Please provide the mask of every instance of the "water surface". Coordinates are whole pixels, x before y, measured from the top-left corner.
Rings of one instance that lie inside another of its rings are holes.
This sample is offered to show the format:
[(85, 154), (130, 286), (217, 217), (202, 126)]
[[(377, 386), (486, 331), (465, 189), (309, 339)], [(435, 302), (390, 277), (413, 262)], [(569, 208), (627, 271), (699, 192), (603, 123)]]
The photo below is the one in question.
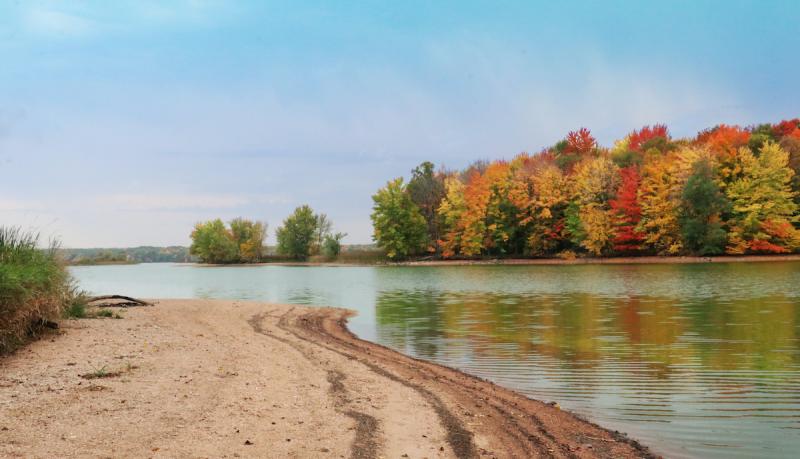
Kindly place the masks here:
[(607, 427), (624, 431), (670, 457), (796, 457), (800, 448), (800, 262), (695, 265), (467, 266), (439, 267), (292, 267), (274, 266), (209, 268), (189, 265), (155, 264), (71, 268), (83, 287), (95, 293), (115, 293), (158, 298), (225, 298), (346, 307), (358, 311), (349, 326), (361, 337), (492, 380), (537, 399), (552, 400)]

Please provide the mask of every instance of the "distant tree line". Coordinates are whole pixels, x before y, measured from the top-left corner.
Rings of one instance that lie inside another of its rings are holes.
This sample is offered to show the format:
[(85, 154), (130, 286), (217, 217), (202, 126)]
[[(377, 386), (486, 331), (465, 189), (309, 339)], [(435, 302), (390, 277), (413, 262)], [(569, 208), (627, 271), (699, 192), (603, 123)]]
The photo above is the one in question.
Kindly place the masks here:
[(169, 262), (189, 262), (194, 260), (187, 247), (179, 246), (159, 247), (143, 246), (128, 248), (98, 248), (76, 249), (59, 249), (59, 255), (69, 264), (99, 264), (119, 262), (140, 263)]
[[(191, 236), (192, 243), (189, 252), (205, 263), (251, 263), (264, 261), (266, 257), (266, 245), (267, 223), (238, 218), (229, 222), (227, 226), (220, 218), (196, 224)], [(289, 259), (303, 261), (312, 256), (320, 255), (327, 259), (335, 259), (341, 251), (341, 240), (345, 237), (345, 233), (333, 232), (333, 223), (324, 213), (317, 214), (306, 204), (295, 209), (276, 230), (277, 244), (277, 253)]]
[(462, 171), (435, 170), (429, 161), (414, 169), (408, 184), (401, 177), (389, 182), (373, 196), (374, 240), (394, 259), (421, 256), (457, 257), (508, 256), (539, 257), (748, 254), (797, 252), (800, 246), (800, 118), (748, 127), (719, 125), (689, 138), (674, 139), (664, 125), (646, 126), (617, 141), (612, 148), (601, 147), (588, 129), (573, 131), (556, 144), (534, 155), (520, 154), (510, 161), (477, 161)]

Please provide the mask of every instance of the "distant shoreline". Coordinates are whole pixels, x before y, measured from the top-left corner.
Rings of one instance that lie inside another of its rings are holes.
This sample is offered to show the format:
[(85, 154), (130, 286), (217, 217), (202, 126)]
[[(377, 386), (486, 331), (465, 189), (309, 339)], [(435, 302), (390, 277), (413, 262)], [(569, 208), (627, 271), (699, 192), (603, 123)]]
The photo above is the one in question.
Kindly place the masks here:
[(142, 262), (134, 261), (99, 261), (85, 260), (87, 261), (69, 262), (71, 261), (66, 262), (66, 266), (97, 266), (120, 265), (134, 265), (139, 264)]
[(520, 259), (516, 258), (480, 260), (437, 260), (411, 261), (392, 263), (392, 265), (409, 266), (448, 266), (471, 265), (567, 265), (618, 264), (697, 264), (720, 263), (763, 262), (790, 261), (800, 261), (800, 254), (789, 254), (785, 255), (754, 255), (698, 257), (694, 256), (666, 257), (653, 256), (631, 257), (585, 258), (579, 258), (567, 260), (554, 258), (532, 259)]
[(187, 264), (205, 267), (237, 267), (260, 266), (290, 266), (345, 267), (383, 267), (406, 266), (480, 266), (503, 265), (521, 266), (528, 265), (588, 265), (607, 264), (611, 265), (634, 264), (694, 264), (727, 263), (776, 262), (800, 261), (800, 254), (788, 254), (786, 255), (752, 255), (700, 257), (696, 256), (679, 256), (673, 257), (657, 256), (592, 258), (561, 259), (555, 258), (545, 258), (533, 259), (521, 258), (426, 260), (414, 260), (394, 262), (357, 263), (309, 261), (283, 261), (252, 263), (228, 264), (187, 263)]

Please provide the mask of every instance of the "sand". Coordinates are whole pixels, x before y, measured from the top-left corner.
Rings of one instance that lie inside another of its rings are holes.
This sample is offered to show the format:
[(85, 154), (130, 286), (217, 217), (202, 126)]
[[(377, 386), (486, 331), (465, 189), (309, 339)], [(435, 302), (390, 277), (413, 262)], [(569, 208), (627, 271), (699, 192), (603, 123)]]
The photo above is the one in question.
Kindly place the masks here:
[(620, 434), (611, 432), (567, 412), (448, 368), (411, 358), (353, 336), (346, 328), (347, 310), (328, 308), (308, 308), (243, 301), (203, 300), (158, 300), (155, 306), (122, 310), (123, 319), (87, 319), (63, 321), (57, 334), (50, 335), (0, 360), (0, 457), (196, 457), (339, 458), (562, 457), (653, 457), (648, 449)]

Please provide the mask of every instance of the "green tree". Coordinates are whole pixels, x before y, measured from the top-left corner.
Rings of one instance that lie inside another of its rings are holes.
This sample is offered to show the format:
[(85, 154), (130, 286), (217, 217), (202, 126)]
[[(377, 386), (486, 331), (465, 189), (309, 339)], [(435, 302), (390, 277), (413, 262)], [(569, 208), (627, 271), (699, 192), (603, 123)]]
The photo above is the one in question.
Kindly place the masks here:
[(436, 241), (440, 238), (440, 231), (441, 223), (437, 211), (445, 195), (444, 178), (442, 174), (436, 174), (434, 171), (434, 164), (427, 161), (421, 164), (412, 170), (412, 175), (407, 186), (407, 191), (412, 200), (417, 206), (425, 219), (427, 224), (428, 234), (429, 240)]
[(402, 177), (389, 182), (372, 197), (374, 204), (371, 216), (374, 229), (373, 238), (379, 246), (385, 249), (390, 259), (402, 259), (422, 252), (426, 247), (428, 241), (426, 220), (407, 192)]
[(346, 233), (337, 232), (339, 233), (330, 233), (326, 235), (323, 241), (321, 248), (321, 253), (327, 260), (332, 260), (337, 258), (341, 251), (341, 241), (346, 235)]
[(314, 245), (311, 249), (311, 254), (318, 254), (322, 252), (324, 243), (328, 236), (332, 235), (333, 222), (324, 213), (316, 214), (317, 221), (316, 240)]
[(229, 222), (231, 234), (238, 247), (239, 261), (247, 263), (258, 262), (263, 255), (264, 249), (264, 240), (266, 236), (267, 227), (266, 223), (256, 222), (241, 218), (235, 218)]
[(565, 228), (570, 241), (573, 244), (577, 247), (582, 245), (587, 236), (586, 232), (582, 223), (580, 213), (581, 209), (577, 202), (573, 201), (567, 205), (565, 212)]
[(278, 245), (277, 248), (278, 253), (298, 259), (307, 259), (317, 239), (318, 232), (319, 218), (307, 204), (299, 207), (288, 217), (284, 221), (281, 227), (277, 229), (276, 233)]
[(190, 253), (198, 257), (201, 262), (210, 263), (234, 263), (239, 261), (238, 245), (234, 239), (232, 234), (225, 226), (221, 219), (217, 219), (196, 224), (191, 236), (192, 242), (190, 249)]
[(727, 242), (727, 233), (723, 227), (721, 219), (721, 215), (729, 210), (730, 204), (715, 180), (714, 172), (708, 161), (702, 160), (695, 164), (692, 175), (688, 179), (682, 192), (682, 200), (679, 217), (684, 248), (693, 253), (701, 255), (710, 255), (723, 253)]

